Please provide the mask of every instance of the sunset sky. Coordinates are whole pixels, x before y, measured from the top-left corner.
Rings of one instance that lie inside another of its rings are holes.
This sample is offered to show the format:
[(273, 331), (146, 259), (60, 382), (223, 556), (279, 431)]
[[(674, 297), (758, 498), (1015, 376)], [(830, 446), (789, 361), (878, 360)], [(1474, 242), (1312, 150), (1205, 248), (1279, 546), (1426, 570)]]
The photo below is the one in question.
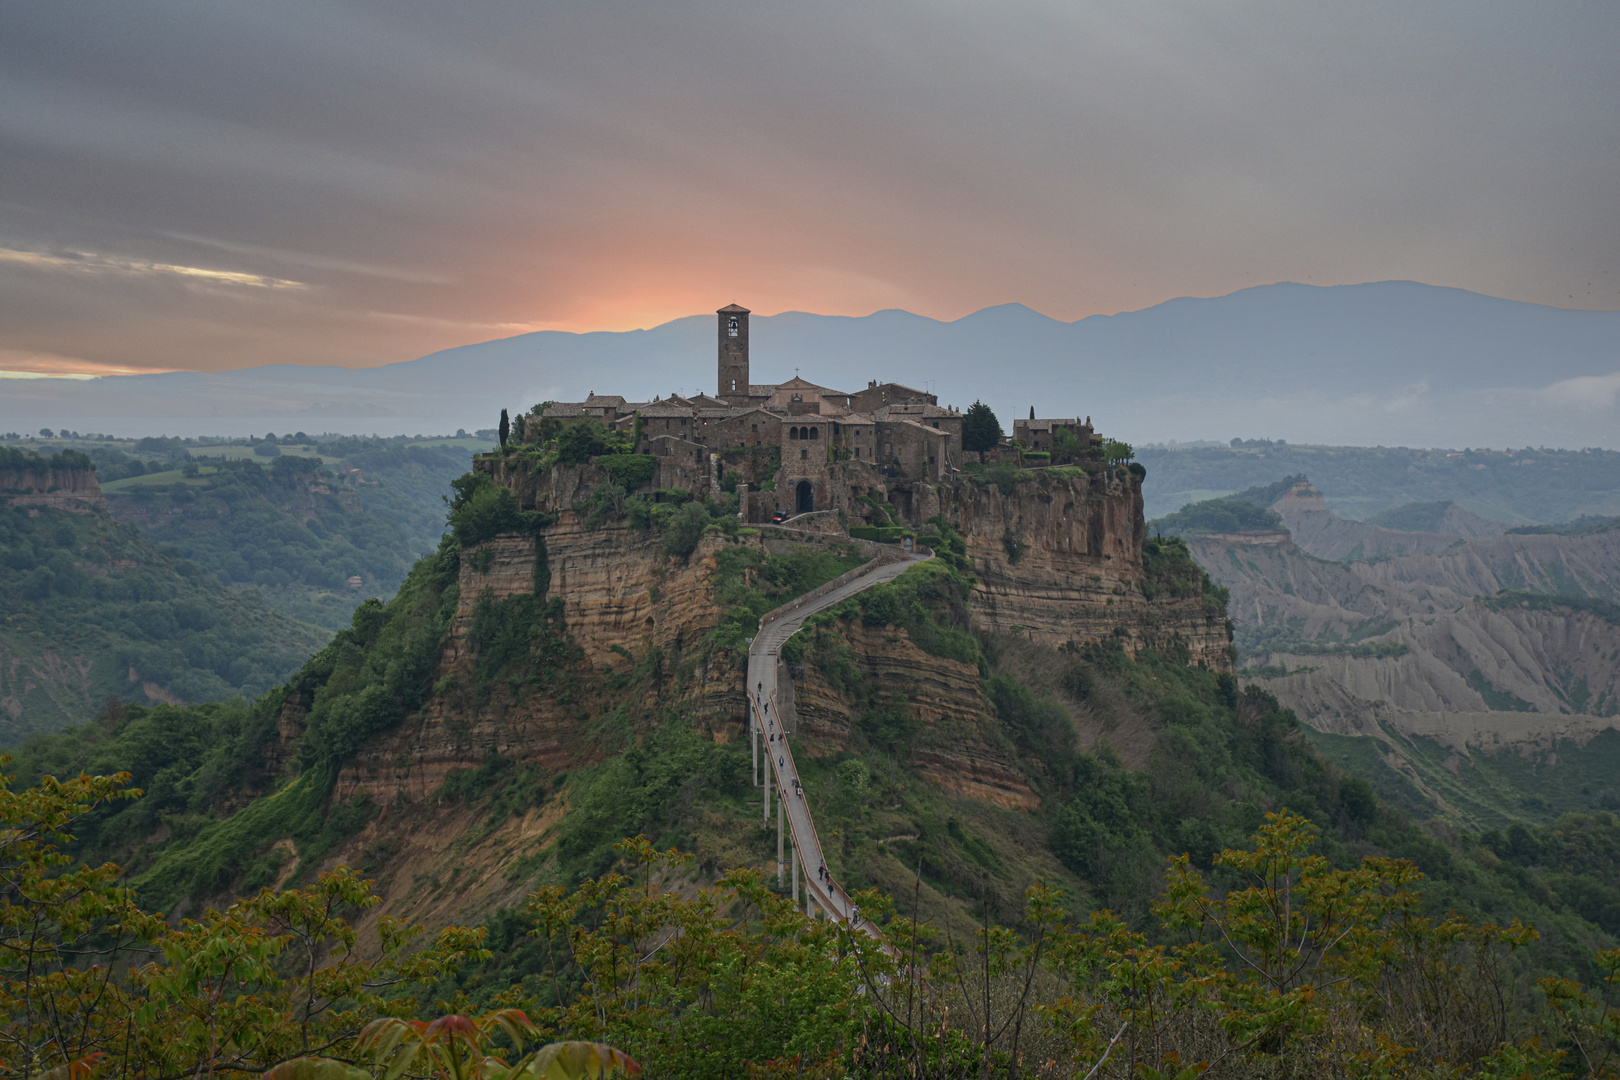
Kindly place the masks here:
[(1065, 321), (1283, 280), (1328, 284), (1405, 278), (1562, 307), (1620, 309), (1620, 4), (1111, 2), (847, 4), (693, 3), (103, 3), (8, 4), (0, 47), (0, 372), (52, 373), (234, 368), (271, 363), (372, 366), (536, 329), (611, 330), (650, 326), (738, 301), (763, 314), (791, 310), (854, 315), (895, 307), (945, 320), (1013, 300)]

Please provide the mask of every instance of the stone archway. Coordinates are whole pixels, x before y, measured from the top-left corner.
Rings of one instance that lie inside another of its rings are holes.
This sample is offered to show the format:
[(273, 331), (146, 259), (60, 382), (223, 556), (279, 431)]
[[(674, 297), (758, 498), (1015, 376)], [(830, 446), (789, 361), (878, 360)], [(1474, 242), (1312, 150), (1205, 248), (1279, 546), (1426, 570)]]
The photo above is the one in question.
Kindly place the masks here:
[(795, 487), (796, 505), (795, 512), (800, 514), (813, 512), (815, 508), (815, 495), (814, 486), (810, 480), (800, 480)]

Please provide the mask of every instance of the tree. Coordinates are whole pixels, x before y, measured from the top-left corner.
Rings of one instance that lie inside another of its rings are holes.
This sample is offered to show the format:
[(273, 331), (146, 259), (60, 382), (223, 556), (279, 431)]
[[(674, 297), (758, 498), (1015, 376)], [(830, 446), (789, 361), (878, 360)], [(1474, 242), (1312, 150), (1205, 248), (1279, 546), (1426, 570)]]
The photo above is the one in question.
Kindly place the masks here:
[(503, 408), (501, 411), (498, 429), (498, 437), (500, 445), (503, 449), (506, 447), (510, 432), (510, 422), (507, 409)]
[(964, 450), (976, 452), (993, 449), (999, 445), (1004, 433), (999, 421), (989, 406), (976, 399), (964, 415), (962, 441)]

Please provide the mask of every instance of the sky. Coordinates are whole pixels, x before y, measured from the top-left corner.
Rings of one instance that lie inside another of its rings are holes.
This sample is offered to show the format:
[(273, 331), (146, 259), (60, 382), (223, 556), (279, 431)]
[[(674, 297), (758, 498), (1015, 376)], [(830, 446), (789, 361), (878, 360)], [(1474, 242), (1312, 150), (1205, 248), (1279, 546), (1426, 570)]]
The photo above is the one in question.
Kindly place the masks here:
[(1283, 280), (1327, 285), (1403, 278), (1565, 308), (1620, 310), (1620, 6), (1613, 3), (1154, 2), (844, 3), (348, 3), (62, 1), (6, 6), (0, 62), (0, 373), (62, 375), (173, 370), (214, 371), (277, 363), (368, 367), (539, 329), (587, 331), (649, 327), (736, 301), (757, 311), (860, 315), (893, 307), (944, 320), (1012, 301), (1065, 321)]

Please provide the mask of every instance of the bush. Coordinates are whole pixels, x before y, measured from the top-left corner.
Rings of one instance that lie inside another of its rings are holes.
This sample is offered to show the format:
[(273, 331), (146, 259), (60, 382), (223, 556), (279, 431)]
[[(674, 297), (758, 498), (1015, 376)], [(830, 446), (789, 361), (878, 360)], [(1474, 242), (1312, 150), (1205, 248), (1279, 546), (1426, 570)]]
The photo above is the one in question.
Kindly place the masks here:
[(595, 458), (594, 464), (603, 469), (613, 481), (623, 487), (626, 493), (637, 491), (651, 482), (657, 468), (657, 460), (649, 455), (637, 454), (605, 454)]
[(848, 530), (850, 537), (882, 543), (900, 543), (905, 531), (901, 526), (852, 526)]
[(689, 557), (696, 547), (710, 521), (710, 516), (704, 504), (694, 501), (684, 505), (670, 518), (666, 527), (664, 547), (667, 555), (683, 558)]

